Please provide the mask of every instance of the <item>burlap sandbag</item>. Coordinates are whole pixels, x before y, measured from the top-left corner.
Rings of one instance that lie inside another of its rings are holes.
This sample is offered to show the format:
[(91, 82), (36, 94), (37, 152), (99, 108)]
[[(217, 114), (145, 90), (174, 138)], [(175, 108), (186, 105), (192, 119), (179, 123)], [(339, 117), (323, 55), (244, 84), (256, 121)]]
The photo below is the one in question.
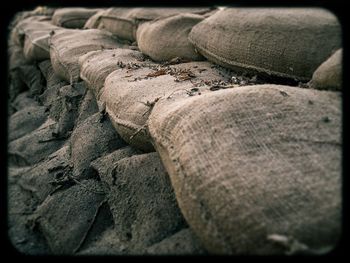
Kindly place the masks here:
[(51, 16), (31, 16), (21, 21), (17, 25), (13, 30), (11, 34), (12, 43), (23, 47), (23, 53), (26, 60), (30, 62), (39, 61), (50, 58), (49, 49), (49, 43), (50, 33), (54, 30), (59, 30), (60, 28), (50, 23)]
[(184, 227), (185, 223), (177, 204), (173, 190), (168, 176), (163, 166), (157, 153), (150, 153), (148, 154), (142, 154), (122, 159), (115, 164), (111, 172), (105, 177), (100, 178), (109, 185), (110, 190), (108, 194), (108, 201), (115, 223), (114, 227), (121, 241), (123, 241), (132, 254), (140, 250), (160, 241)]
[(56, 75), (65, 80), (71, 83), (77, 82), (79, 79), (79, 67), (78, 60), (80, 56), (92, 51), (106, 49), (120, 48), (124, 46), (118, 42), (118, 40), (109, 33), (97, 29), (81, 30), (68, 29), (64, 30), (60, 30), (51, 37), (50, 53), (51, 63)]
[(72, 131), (76, 123), (78, 117), (80, 105), (84, 97), (86, 92), (86, 88), (84, 83), (80, 82), (72, 85), (63, 86), (63, 87), (59, 89), (56, 97), (53, 103), (50, 108), (50, 114), (58, 123), (55, 132), (57, 136), (64, 136)]
[(50, 250), (45, 240), (39, 232), (28, 227), (28, 222), (37, 205), (33, 199), (31, 193), (22, 188), (17, 182), (13, 180), (13, 176), (20, 176), (25, 173), (28, 167), (23, 168), (9, 169), (8, 171), (7, 186), (7, 212), (4, 219), (7, 221), (7, 236), (13, 247), (18, 253), (22, 253), (28, 255), (44, 255), (50, 253)]
[(145, 59), (142, 53), (140, 52), (128, 49), (111, 49), (109, 50), (103, 50), (93, 51), (88, 53), (84, 55), (79, 58), (80, 71), (80, 75), (81, 79), (85, 81), (87, 85), (94, 93), (97, 99), (99, 98), (99, 94), (104, 84), (106, 77), (112, 72), (117, 69), (121, 68), (132, 69), (141, 67), (142, 63)]
[(311, 87), (322, 90), (336, 90), (340, 91), (342, 88), (342, 80), (343, 76), (342, 65), (342, 49), (340, 49), (337, 51), (317, 68), (313, 75), (312, 79), (310, 83)]
[(77, 179), (86, 179), (92, 176), (93, 174), (90, 164), (92, 161), (117, 149), (125, 146), (125, 143), (115, 131), (107, 115), (102, 118), (100, 113), (96, 113), (86, 119), (78, 126), (74, 129), (71, 138), (71, 147), (72, 151), (71, 156), (71, 163), (73, 166), (73, 176)]
[(208, 254), (204, 248), (200, 243), (198, 239), (190, 228), (185, 228), (171, 236), (164, 239), (160, 242), (151, 246), (151, 247), (147, 248), (146, 254), (153, 255), (203, 255)]
[(32, 165), (38, 163), (46, 158), (52, 153), (56, 151), (61, 148), (64, 143), (66, 138), (58, 138), (53, 135), (57, 125), (58, 124), (49, 118), (46, 122), (38, 128), (32, 132), (8, 143), (8, 162), (9, 166), (23, 166)]
[(99, 25), (100, 21), (101, 18), (103, 13), (104, 13), (106, 9), (100, 9), (100, 10), (90, 17), (86, 22), (83, 28), (86, 29), (97, 29)]
[(27, 107), (15, 113), (9, 118), (8, 125), (8, 141), (12, 141), (21, 137), (33, 131), (43, 124), (47, 120), (48, 114), (46, 111), (46, 107), (40, 106), (33, 106), (31, 107)]
[(96, 171), (98, 177), (108, 184), (108, 185), (112, 185), (113, 183), (113, 178), (109, 176), (112, 171), (115, 167), (117, 162), (121, 160), (122, 159), (133, 156), (133, 155), (142, 154), (142, 152), (130, 146), (125, 146), (111, 153), (96, 159), (92, 161), (90, 165), (93, 170)]
[(119, 238), (117, 234), (113, 228), (110, 228), (103, 232), (102, 235), (88, 246), (86, 248), (82, 248), (77, 254), (78, 255), (87, 256), (107, 256), (126, 255), (130, 255), (130, 254), (127, 248), (123, 242), (119, 240)]
[(186, 59), (191, 61), (196, 60), (202, 60), (204, 59), (195, 49), (188, 39), (188, 35), (194, 25), (200, 22), (204, 19), (204, 16), (193, 14), (181, 14), (144, 23), (139, 26), (136, 33), (136, 37), (139, 49), (144, 53), (156, 61), (166, 61), (178, 57)]
[(38, 98), (40, 103), (48, 108), (50, 113), (51, 117), (58, 121), (63, 109), (62, 108), (62, 102), (63, 98), (60, 94), (60, 90), (69, 84), (66, 81), (62, 80), (56, 76), (52, 67), (50, 60), (46, 60), (39, 63), (39, 67), (43, 75), (46, 80), (46, 86), (44, 91)]
[(23, 53), (23, 49), (19, 45), (15, 45), (13, 46), (9, 46), (8, 49), (8, 97), (10, 101), (12, 101), (21, 93), (27, 89), (26, 85), (25, 84), (22, 80), (20, 70), (19, 71), (20, 66), (22, 66), (26, 64)]
[(217, 12), (192, 28), (188, 38), (201, 54), (211, 61), (238, 71), (245, 71), (263, 75), (273, 81), (275, 77), (288, 78), (304, 81), (310, 80), (315, 69), (337, 49), (341, 47), (341, 27), (337, 19), (333, 14), (326, 10), (317, 8), (227, 8)]
[(59, 27), (55, 26), (48, 22), (39, 22), (35, 23), (32, 23), (25, 28), (25, 37), (23, 51), (25, 59), (30, 62), (41, 61), (50, 58), (50, 53), (49, 40), (51, 36), (50, 33), (54, 30), (59, 30)]
[(34, 99), (30, 97), (29, 91), (25, 91), (25, 92), (20, 93), (14, 100), (11, 104), (11, 105), (15, 111), (19, 111), (28, 107), (35, 107), (39, 106), (38, 102), (34, 100)]
[[(50, 155), (44, 161), (40, 162), (33, 166), (27, 171), (23, 173), (18, 182), (21, 187), (26, 190), (31, 192), (34, 197), (36, 203), (40, 204), (51, 194), (53, 194), (56, 189), (61, 189), (64, 185), (63, 181), (65, 174), (66, 168), (69, 164), (70, 153), (68, 144)], [(68, 180), (65, 184), (69, 185)]]
[(58, 86), (60, 87), (70, 84), (65, 81), (60, 79), (55, 73), (54, 71), (50, 60), (45, 60), (41, 62), (38, 65), (39, 68), (46, 81), (46, 87), (45, 91), (47, 90), (51, 90), (54, 86)]
[(40, 205), (35, 213), (35, 221), (41, 231), (47, 240), (53, 254), (73, 255), (80, 247), (84, 241), (90, 229), (94, 223), (99, 212), (100, 207), (103, 205), (105, 197), (100, 183), (94, 180), (85, 180), (78, 184), (74, 185), (67, 189), (57, 192), (51, 196), (50, 196)]
[(106, 78), (105, 85), (100, 100), (105, 103), (106, 111), (109, 115), (113, 124), (117, 131), (124, 140), (135, 147), (148, 152), (154, 150), (147, 132), (146, 122), (151, 111), (154, 105), (158, 99), (164, 96), (169, 96), (173, 93), (182, 92), (187, 92), (189, 97), (200, 90), (202, 86), (206, 86), (206, 83), (212, 83), (222, 81), (227, 81), (229, 77), (219, 70), (211, 67), (212, 64), (205, 62), (193, 62), (189, 63), (184, 63), (167, 67), (159, 67), (151, 68), (145, 67), (131, 71), (131, 72), (126, 69), (120, 69), (113, 72)]
[(146, 21), (150, 21), (161, 17), (165, 17), (177, 14), (184, 13), (197, 13), (199, 14), (207, 12), (211, 9), (207, 8), (186, 8), (181, 8), (110, 8), (105, 11), (102, 15), (98, 28), (106, 30), (114, 34), (123, 39), (131, 41), (136, 41), (136, 31), (139, 24)]
[(99, 11), (99, 9), (87, 8), (75, 7), (71, 7), (73, 8), (62, 8), (56, 9), (52, 17), (52, 23), (55, 25), (66, 28), (76, 28), (78, 29), (83, 28), (87, 20), (92, 16)]
[(98, 105), (95, 97), (91, 90), (89, 90), (87, 89), (83, 99), (80, 104), (78, 111), (77, 120), (76, 118), (75, 125), (77, 126), (79, 125), (86, 119), (99, 111)]
[[(18, 45), (21, 47), (25, 46), (24, 45), (25, 39), (27, 31), (30, 31), (41, 28), (42, 26), (45, 30), (48, 26), (49, 28), (51, 18), (50, 16), (40, 15), (35, 15), (35, 16), (28, 14), (27, 14), (22, 17), (24, 18), (19, 18), (15, 25), (13, 27), (9, 36), (10, 37), (9, 42), (10, 46), (14, 45)], [(52, 27), (57, 28), (57, 27), (51, 24)]]
[(45, 80), (41, 73), (41, 72), (37, 65), (33, 64), (28, 64), (24, 65), (21, 65), (18, 69), (19, 76), (21, 80), (26, 86), (29, 90), (29, 95), (35, 98), (36, 99), (44, 90), (46, 85), (45, 84)]
[(179, 96), (169, 100), (163, 99), (156, 104), (149, 119), (149, 130), (165, 167), (169, 173), (181, 211), (189, 224), (209, 252), (221, 254), (240, 254), (315, 253), (328, 250), (336, 245), (341, 232), (341, 97), (339, 93), (275, 85), (257, 85), (217, 91), (189, 98)]

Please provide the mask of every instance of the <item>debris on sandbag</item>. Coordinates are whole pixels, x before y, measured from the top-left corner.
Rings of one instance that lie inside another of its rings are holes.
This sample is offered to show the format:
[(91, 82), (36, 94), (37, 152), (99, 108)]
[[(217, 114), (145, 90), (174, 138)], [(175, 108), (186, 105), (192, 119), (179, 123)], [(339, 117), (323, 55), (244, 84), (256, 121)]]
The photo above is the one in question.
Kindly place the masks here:
[(68, 144), (60, 149), (48, 156), (48, 158), (34, 165), (21, 176), (18, 182), (21, 187), (32, 193), (33, 197), (39, 204), (43, 202), (48, 196), (52, 194), (56, 191), (63, 189), (75, 184), (73, 180), (69, 180), (68, 172), (70, 172), (69, 165), (70, 153)]
[[(105, 197), (103, 189), (99, 182), (92, 180), (84, 180), (76, 184), (67, 189), (57, 192), (52, 195), (47, 197), (43, 203), (36, 210), (32, 217), (32, 224), (38, 228), (45, 238), (53, 254), (68, 255), (74, 254), (81, 246), (85, 240), (97, 217), (101, 208), (105, 202)], [(109, 221), (109, 218), (103, 219)]]
[(207, 255), (208, 253), (204, 247), (200, 243), (198, 239), (190, 228), (185, 228), (171, 236), (164, 239), (158, 243), (151, 246), (146, 250), (146, 254), (153, 255)]
[(41, 126), (47, 119), (48, 115), (46, 107), (42, 106), (34, 106), (30, 107), (27, 107), (19, 111), (18, 111), (9, 118), (8, 127), (8, 141), (12, 141), (21, 137), (33, 131), (37, 128)]
[(129, 70), (126, 68), (118, 69), (109, 74), (105, 81), (103, 90), (99, 100), (105, 104), (107, 113), (108, 113), (115, 128), (122, 138), (131, 145), (146, 152), (155, 151), (147, 131), (147, 120), (154, 106), (160, 98), (167, 97), (169, 99), (179, 93), (185, 93), (190, 96), (208, 91), (211, 86), (219, 84), (223, 85), (231, 85), (231, 72), (222, 70), (218, 67), (213, 68), (210, 62), (189, 62), (166, 66), (159, 64), (150, 64), (137, 69)]
[(145, 56), (140, 52), (128, 49), (122, 49), (121, 48), (117, 49), (101, 50), (89, 52), (79, 58), (80, 72), (80, 77), (94, 93), (97, 99), (99, 99), (103, 88), (106, 77), (111, 73), (116, 70), (120, 68), (128, 69), (131, 75), (134, 69), (138, 69), (147, 64), (151, 64), (151, 60), (146, 60)]
[(90, 167), (90, 162), (96, 159), (122, 147), (126, 146), (125, 142), (123, 141), (115, 131), (107, 115), (105, 120), (101, 121), (101, 113), (96, 113), (86, 119), (78, 126), (72, 132), (70, 140), (71, 148), (71, 161), (73, 168), (73, 177), (77, 179), (77, 180), (86, 179), (93, 175), (92, 169)]
[(58, 137), (54, 134), (57, 124), (56, 122), (49, 118), (45, 123), (38, 128), (32, 132), (22, 137), (12, 141), (8, 145), (8, 166), (23, 166), (32, 165), (46, 158), (51, 154), (63, 146), (66, 141), (67, 137)]
[(113, 167), (106, 177), (100, 178), (108, 184), (109, 190), (107, 198), (113, 217), (115, 223), (114, 228), (119, 238), (127, 246), (130, 253), (135, 253), (162, 240), (183, 228), (186, 224), (177, 203), (168, 175), (163, 166), (157, 153), (148, 153), (125, 158), (115, 163)]

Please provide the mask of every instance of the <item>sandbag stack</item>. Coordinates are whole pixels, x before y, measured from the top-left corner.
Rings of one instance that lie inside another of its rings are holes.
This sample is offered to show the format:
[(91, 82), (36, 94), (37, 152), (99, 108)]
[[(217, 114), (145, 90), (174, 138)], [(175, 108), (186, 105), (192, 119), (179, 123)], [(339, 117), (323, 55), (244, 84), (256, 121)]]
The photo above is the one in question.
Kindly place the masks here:
[(342, 230), (341, 166), (342, 130), (341, 122), (342, 56), (341, 27), (336, 17), (326, 9), (310, 8), (162, 8), (39, 8), (17, 15), (10, 26), (8, 53), (9, 61), (8, 154), (9, 236), (15, 248), (27, 254), (90, 255), (230, 255), (321, 254), (329, 252), (336, 246)]

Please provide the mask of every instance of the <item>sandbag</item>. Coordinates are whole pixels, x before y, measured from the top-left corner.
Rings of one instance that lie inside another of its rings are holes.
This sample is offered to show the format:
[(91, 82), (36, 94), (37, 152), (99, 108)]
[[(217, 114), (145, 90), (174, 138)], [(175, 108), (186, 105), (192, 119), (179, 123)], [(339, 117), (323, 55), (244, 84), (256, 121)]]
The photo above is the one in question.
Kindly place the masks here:
[(27, 89), (27, 88), (24, 82), (22, 81), (21, 76), (20, 69), (19, 71), (20, 66), (22, 66), (26, 64), (26, 62), (23, 53), (23, 48), (18, 45), (8, 46), (8, 97), (10, 101), (13, 101), (19, 94)]
[(125, 243), (131, 253), (134, 253), (140, 250), (156, 243), (183, 228), (186, 224), (177, 205), (174, 193), (168, 176), (161, 162), (157, 153), (151, 153), (137, 155), (122, 159), (116, 163), (113, 170), (109, 173), (107, 177), (102, 176), (101, 180), (107, 183), (110, 189), (107, 195), (108, 203), (115, 223), (114, 228), (118, 235), (121, 241)]
[(131, 41), (136, 41), (136, 32), (138, 24), (146, 21), (150, 21), (157, 18), (169, 16), (182, 13), (197, 13), (199, 14), (208, 12), (211, 9), (207, 8), (109, 8), (102, 14), (98, 28), (108, 31), (123, 39)]
[(67, 29), (56, 32), (51, 38), (50, 55), (52, 66), (57, 76), (71, 83), (78, 82), (80, 73), (79, 68), (78, 60), (80, 56), (92, 51), (106, 49), (121, 48), (123, 47), (112, 34), (96, 29), (81, 30)]
[(90, 17), (89, 18), (86, 22), (83, 28), (86, 29), (97, 29), (99, 25), (102, 14), (104, 13), (106, 9), (100, 9), (100, 10)]
[(336, 17), (329, 11), (317, 8), (272, 8), (268, 9), (256, 8), (227, 8), (217, 12), (193, 27), (189, 35), (189, 39), (199, 52), (209, 60), (226, 67), (242, 72), (262, 75), (270, 81), (282, 81), (283, 78), (302, 81), (309, 81), (317, 67), (337, 49), (341, 47), (341, 26)]
[(112, 49), (108, 50), (103, 50), (93, 51), (88, 53), (84, 55), (79, 58), (80, 71), (80, 75), (81, 79), (85, 81), (87, 85), (94, 93), (97, 99), (99, 99), (100, 93), (105, 81), (105, 79), (110, 73), (119, 68), (125, 68), (130, 70), (141, 67), (145, 59), (142, 53), (140, 52), (128, 49)]
[(160, 242), (151, 246), (151, 247), (147, 248), (146, 254), (151, 255), (206, 255), (207, 253), (203, 246), (200, 243), (198, 239), (190, 228), (185, 228), (171, 236), (164, 239)]
[(32, 165), (37, 163), (45, 159), (49, 155), (57, 150), (62, 147), (65, 142), (66, 138), (55, 137), (52, 133), (55, 131), (57, 123), (52, 120), (53, 119), (48, 118), (46, 122), (38, 128), (32, 132), (8, 143), (8, 165), (11, 166), (19, 166), (17, 167)]
[(229, 74), (222, 72), (216, 68), (212, 68), (210, 63), (206, 62), (192, 62), (162, 67), (144, 67), (130, 71), (126, 69), (120, 69), (113, 72), (106, 78), (104, 88), (100, 100), (105, 103), (106, 111), (110, 117), (113, 125), (122, 138), (131, 145), (146, 152), (154, 151), (147, 130), (146, 123), (149, 115), (158, 99), (165, 96), (171, 96), (172, 93), (185, 92), (190, 96), (203, 88), (209, 88), (210, 83), (217, 83), (231, 80)]
[(197, 96), (187, 97), (182, 94), (170, 99), (163, 98), (155, 105), (148, 122), (149, 131), (164, 165), (169, 173), (180, 208), (187, 222), (210, 253), (221, 254), (275, 254), (316, 253), (329, 250), (337, 244), (341, 231), (341, 97), (339, 92), (330, 92), (277, 85), (256, 85), (215, 91)]
[(46, 81), (46, 87), (45, 91), (53, 88), (53, 86), (60, 86), (60, 87), (70, 84), (63, 80), (62, 80), (57, 76), (56, 76), (54, 71), (50, 60), (45, 60), (41, 62), (38, 65), (39, 68)]
[(89, 117), (73, 130), (71, 137), (71, 163), (73, 167), (73, 177), (79, 180), (82, 179), (86, 179), (92, 176), (92, 170), (90, 167), (90, 162), (98, 158), (124, 146), (125, 146), (125, 143), (115, 131), (107, 115), (102, 120), (99, 112)]
[(86, 92), (83, 99), (80, 104), (78, 111), (77, 118), (75, 122), (76, 127), (77, 126), (79, 125), (86, 119), (99, 111), (98, 105), (94, 95), (91, 90), (86, 90)]
[[(41, 27), (43, 27), (43, 29), (48, 29), (46, 28), (50, 27), (50, 23), (51, 17), (49, 16), (43, 15), (39, 15), (23, 14), (22, 18), (21, 16), (20, 16), (11, 30), (9, 42), (10, 46), (15, 45), (17, 45), (23, 48), (24, 46), (26, 35), (28, 31), (30, 32)], [(51, 24), (52, 27), (57, 28), (57, 27)]]
[(19, 111), (24, 109), (28, 107), (38, 107), (39, 105), (37, 101), (30, 97), (29, 91), (25, 91), (25, 92), (20, 93), (14, 100), (11, 104), (15, 111)]
[(18, 24), (14, 29), (12, 38), (13, 38), (12, 42), (22, 47), (23, 47), (23, 53), (26, 61), (30, 62), (39, 61), (50, 58), (49, 49), (49, 43), (50, 33), (54, 30), (59, 30), (60, 28), (50, 23), (51, 16), (32, 16), (25, 19), (18, 23)]
[(130, 146), (125, 146), (111, 153), (96, 159), (95, 160), (91, 162), (90, 166), (97, 174), (100, 179), (103, 178), (103, 181), (107, 183), (108, 185), (112, 185), (113, 183), (112, 179), (109, 175), (116, 165), (116, 163), (122, 159), (133, 156), (134, 155), (141, 154), (142, 152)]
[(29, 90), (29, 95), (35, 98), (35, 99), (44, 91), (45, 87), (45, 80), (41, 73), (41, 72), (37, 65), (33, 64), (26, 64), (28, 65), (23, 65), (18, 68), (19, 76), (20, 77), (22, 82), (26, 85)]
[(86, 88), (84, 83), (80, 82), (73, 85), (68, 85), (63, 87), (59, 89), (56, 100), (52, 105), (50, 109), (50, 114), (58, 123), (57, 128), (55, 131), (56, 135), (63, 136), (68, 134), (72, 131), (74, 127), (78, 117), (80, 104), (83, 99), (86, 92)]
[[(77, 251), (84, 241), (98, 214), (100, 207), (103, 205), (105, 197), (100, 183), (94, 180), (85, 180), (78, 184), (74, 185), (67, 189), (57, 192), (46, 199), (44, 203), (39, 206), (35, 213), (34, 220), (38, 227), (45, 237), (50, 247), (53, 254), (68, 255), (72, 255)], [(69, 221), (69, 227), (66, 226)]]
[(46, 60), (39, 63), (39, 67), (43, 75), (46, 80), (46, 86), (44, 92), (37, 97), (40, 103), (48, 108), (50, 113), (51, 117), (58, 121), (63, 109), (62, 106), (63, 99), (61, 94), (60, 96), (60, 90), (69, 84), (65, 81), (57, 77), (54, 73), (50, 60)]
[(14, 249), (21, 253), (28, 255), (42, 255), (49, 254), (50, 250), (45, 240), (42, 235), (28, 226), (28, 223), (31, 215), (35, 209), (37, 204), (31, 197), (31, 193), (25, 190), (15, 181), (11, 180), (14, 172), (17, 174), (25, 173), (28, 167), (15, 169), (20, 171), (15, 171), (13, 169), (9, 169), (7, 181), (7, 199), (8, 207), (6, 215), (7, 227), (7, 236)]
[(317, 68), (313, 75), (312, 79), (310, 82), (310, 86), (316, 89), (323, 90), (335, 90), (340, 91), (342, 88), (342, 77), (343, 79), (342, 70), (342, 49), (340, 49), (337, 51)]
[(190, 14), (183, 14), (167, 17), (168, 18), (159, 19), (144, 23), (139, 26), (136, 33), (136, 37), (139, 49), (144, 53), (156, 61), (166, 61), (178, 57), (192, 61), (195, 60), (202, 60), (204, 59), (195, 49), (188, 39), (188, 35), (194, 25), (200, 22), (204, 19), (204, 16), (188, 13)]
[(82, 249), (75, 254), (85, 256), (87, 255), (92, 256), (107, 256), (126, 255), (130, 255), (128, 250), (124, 243), (120, 241), (117, 234), (112, 227), (103, 232), (100, 238), (99, 238), (94, 242), (93, 242), (88, 246), (86, 248)]
[(99, 11), (99, 9), (85, 8), (78, 7), (75, 7), (71, 8), (62, 8), (56, 9), (52, 17), (52, 23), (55, 25), (66, 28), (76, 28), (78, 29), (83, 28), (87, 20), (97, 12)]
[(31, 63), (44, 60), (50, 58), (50, 53), (49, 40), (51, 36), (51, 32), (54, 30), (59, 30), (60, 28), (52, 25), (52, 24), (45, 22), (38, 23), (32, 24), (30, 28), (26, 28), (25, 34), (25, 38), (23, 50), (24, 56), (27, 61)]
[(26, 62), (23, 53), (23, 48), (18, 45), (16, 45), (8, 47), (8, 67), (9, 71), (13, 71), (14, 70), (20, 66), (27, 63)]
[(8, 127), (8, 141), (12, 141), (21, 137), (33, 131), (44, 123), (48, 117), (46, 111), (46, 107), (40, 106), (34, 106), (30, 107), (27, 107), (15, 113), (9, 118)]
[(24, 173), (23, 173), (18, 182), (21, 187), (32, 193), (34, 199), (37, 204), (41, 204), (50, 194), (53, 194), (56, 189), (58, 190), (64, 186), (64, 184), (69, 185), (69, 181), (63, 182), (67, 168), (69, 164), (70, 153), (68, 144), (55, 152), (48, 156), (48, 158), (36, 164)]

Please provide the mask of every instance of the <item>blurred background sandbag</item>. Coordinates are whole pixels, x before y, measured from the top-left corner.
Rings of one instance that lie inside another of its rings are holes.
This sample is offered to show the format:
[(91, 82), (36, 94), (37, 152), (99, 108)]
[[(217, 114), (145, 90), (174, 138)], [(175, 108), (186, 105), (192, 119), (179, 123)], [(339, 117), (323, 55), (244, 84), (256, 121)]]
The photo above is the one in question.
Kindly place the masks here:
[(71, 7), (73, 8), (60, 8), (55, 10), (52, 17), (52, 23), (55, 25), (66, 28), (74, 28), (79, 29), (83, 28), (85, 24), (91, 16), (95, 15), (98, 12), (102, 10), (101, 9), (95, 8), (93, 8)]
[(263, 75), (270, 80), (276, 77), (281, 77), (306, 81), (310, 80), (315, 69), (336, 50), (342, 46), (341, 31), (341, 26), (336, 16), (329, 11), (319, 8), (226, 8), (221, 10), (194, 26), (189, 36), (190, 41), (203, 56), (214, 62), (241, 72), (250, 72)]

